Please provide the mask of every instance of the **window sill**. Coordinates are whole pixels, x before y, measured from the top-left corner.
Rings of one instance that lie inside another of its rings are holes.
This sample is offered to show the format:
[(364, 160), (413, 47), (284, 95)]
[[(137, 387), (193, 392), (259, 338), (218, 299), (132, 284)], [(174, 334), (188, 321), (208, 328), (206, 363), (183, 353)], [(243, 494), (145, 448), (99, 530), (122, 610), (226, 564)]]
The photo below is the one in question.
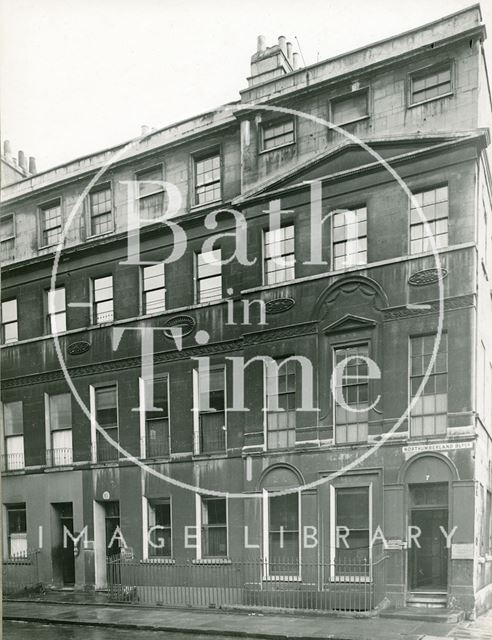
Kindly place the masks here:
[(221, 198), (211, 201), (210, 201), (206, 203), (194, 204), (190, 206), (190, 212), (200, 211), (201, 210), (205, 210), (210, 207), (212, 207), (222, 202), (222, 196)]
[(407, 107), (408, 109), (419, 106), (424, 105), (428, 103), (448, 97), (450, 97), (454, 95), (454, 91), (453, 91), (434, 97), (421, 101), (413, 103), (408, 104)]
[(262, 149), (258, 152), (260, 156), (261, 155), (267, 154), (273, 151), (279, 150), (280, 149), (284, 149), (289, 147), (293, 147), (296, 145), (296, 141), (292, 141), (294, 142), (286, 143), (271, 148), (269, 149)]
[(100, 238), (108, 237), (114, 234), (115, 233), (115, 229), (113, 226), (113, 229), (109, 231), (103, 233), (87, 235), (86, 240), (87, 241), (89, 241)]
[(38, 251), (42, 251), (50, 249), (54, 249), (59, 246), (59, 245), (61, 241), (60, 239), (57, 243), (50, 244), (48, 245), (38, 246)]
[(198, 558), (192, 560), (192, 564), (203, 565), (232, 565), (232, 560), (226, 557), (222, 558), (221, 556), (217, 558)]
[(369, 576), (348, 575), (344, 576), (334, 576), (327, 579), (325, 583), (348, 583), (352, 584), (357, 583), (371, 583), (372, 581)]
[[(332, 122), (331, 124), (335, 125), (338, 127), (342, 128), (351, 124), (352, 124), (364, 121), (370, 119), (370, 115), (368, 114), (357, 118), (339, 123)], [(336, 131), (336, 129), (331, 129), (332, 131)]]
[(267, 582), (302, 582), (302, 578), (298, 575), (294, 575), (292, 576), (264, 576), (262, 577), (262, 581)]
[(149, 558), (140, 560), (140, 564), (156, 564), (173, 565), (176, 563), (175, 559), (171, 558), (157, 557), (151, 557)]

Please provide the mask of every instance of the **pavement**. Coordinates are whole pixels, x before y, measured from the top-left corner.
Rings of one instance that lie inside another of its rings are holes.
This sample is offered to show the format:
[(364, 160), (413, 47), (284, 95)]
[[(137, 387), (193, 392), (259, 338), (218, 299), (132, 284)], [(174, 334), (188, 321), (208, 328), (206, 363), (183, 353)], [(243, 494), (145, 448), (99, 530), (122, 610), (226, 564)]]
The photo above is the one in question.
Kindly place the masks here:
[(260, 638), (271, 640), (299, 639), (306, 640), (435, 640), (442, 638), (461, 640), (492, 640), (492, 614), (483, 616), (474, 622), (462, 622), (457, 624), (399, 619), (384, 619), (377, 617), (339, 617), (331, 615), (266, 614), (230, 611), (225, 612), (208, 610), (182, 609), (109, 604), (82, 596), (78, 600), (72, 595), (55, 600), (49, 596), (3, 601), (3, 619), (55, 625), (75, 625), (126, 630), (163, 631), (213, 637)]

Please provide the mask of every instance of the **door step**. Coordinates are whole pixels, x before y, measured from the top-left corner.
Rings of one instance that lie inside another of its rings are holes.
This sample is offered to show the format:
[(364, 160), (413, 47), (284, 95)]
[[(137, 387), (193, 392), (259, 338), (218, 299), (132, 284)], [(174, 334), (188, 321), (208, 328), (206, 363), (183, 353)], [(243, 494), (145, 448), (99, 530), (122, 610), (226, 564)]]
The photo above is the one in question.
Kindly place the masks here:
[(412, 620), (417, 621), (436, 622), (452, 624), (456, 624), (464, 620), (464, 611), (460, 610), (443, 608), (423, 607), (407, 607), (399, 609), (387, 609), (379, 613), (380, 618), (388, 618)]
[(413, 592), (408, 595), (406, 603), (408, 607), (415, 607), (441, 609), (446, 608), (447, 602), (447, 593), (431, 592)]

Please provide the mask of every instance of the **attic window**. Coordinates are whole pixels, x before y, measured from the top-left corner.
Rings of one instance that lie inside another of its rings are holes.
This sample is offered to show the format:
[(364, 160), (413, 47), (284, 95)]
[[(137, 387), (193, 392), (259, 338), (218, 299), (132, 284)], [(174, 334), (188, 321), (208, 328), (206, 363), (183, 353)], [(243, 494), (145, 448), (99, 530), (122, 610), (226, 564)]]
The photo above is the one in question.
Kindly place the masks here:
[(355, 94), (347, 95), (331, 100), (331, 119), (334, 124), (339, 125), (343, 125), (363, 119), (369, 116), (368, 105), (368, 91), (362, 91)]
[(435, 99), (452, 92), (452, 85), (451, 64), (448, 63), (447, 65), (424, 70), (416, 73), (411, 76), (410, 103), (415, 104), (423, 102), (428, 100)]
[(295, 132), (294, 119), (291, 118), (286, 120), (262, 123), (261, 128), (261, 150), (265, 151), (295, 143)]

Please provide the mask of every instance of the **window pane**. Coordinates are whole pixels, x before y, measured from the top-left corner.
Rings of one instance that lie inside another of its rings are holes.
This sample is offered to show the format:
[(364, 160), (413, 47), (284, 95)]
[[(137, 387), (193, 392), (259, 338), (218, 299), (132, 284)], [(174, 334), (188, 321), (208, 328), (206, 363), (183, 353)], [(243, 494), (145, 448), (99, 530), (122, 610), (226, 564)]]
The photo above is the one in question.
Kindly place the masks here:
[(332, 119), (334, 124), (340, 124), (347, 123), (368, 115), (368, 106), (367, 93), (363, 93), (353, 96), (348, 96), (341, 99), (334, 100), (332, 103)]
[(49, 397), (49, 402), (50, 424), (51, 430), (67, 429), (71, 429), (72, 425), (71, 406), (71, 396), (70, 392), (65, 394), (53, 395)]
[(210, 202), (221, 198), (220, 185), (221, 179), (220, 158), (219, 154), (201, 159), (195, 161), (195, 200), (196, 204), (200, 204)]
[(282, 123), (266, 123), (262, 124), (262, 134), (263, 150), (269, 150), (284, 145), (294, 143), (294, 120), (289, 120)]
[(13, 299), (8, 301), (2, 302), (2, 322), (5, 323), (12, 322), (17, 320), (17, 299)]
[(102, 427), (117, 425), (117, 397), (116, 386), (111, 387), (95, 389), (96, 411), (96, 418), (98, 423)]
[(22, 401), (16, 401), (14, 402), (4, 403), (3, 407), (4, 413), (4, 428), (6, 436), (11, 436), (23, 434), (23, 412)]
[(3, 218), (0, 222), (0, 240), (4, 240), (10, 238), (14, 236), (14, 219), (13, 215), (8, 215)]

